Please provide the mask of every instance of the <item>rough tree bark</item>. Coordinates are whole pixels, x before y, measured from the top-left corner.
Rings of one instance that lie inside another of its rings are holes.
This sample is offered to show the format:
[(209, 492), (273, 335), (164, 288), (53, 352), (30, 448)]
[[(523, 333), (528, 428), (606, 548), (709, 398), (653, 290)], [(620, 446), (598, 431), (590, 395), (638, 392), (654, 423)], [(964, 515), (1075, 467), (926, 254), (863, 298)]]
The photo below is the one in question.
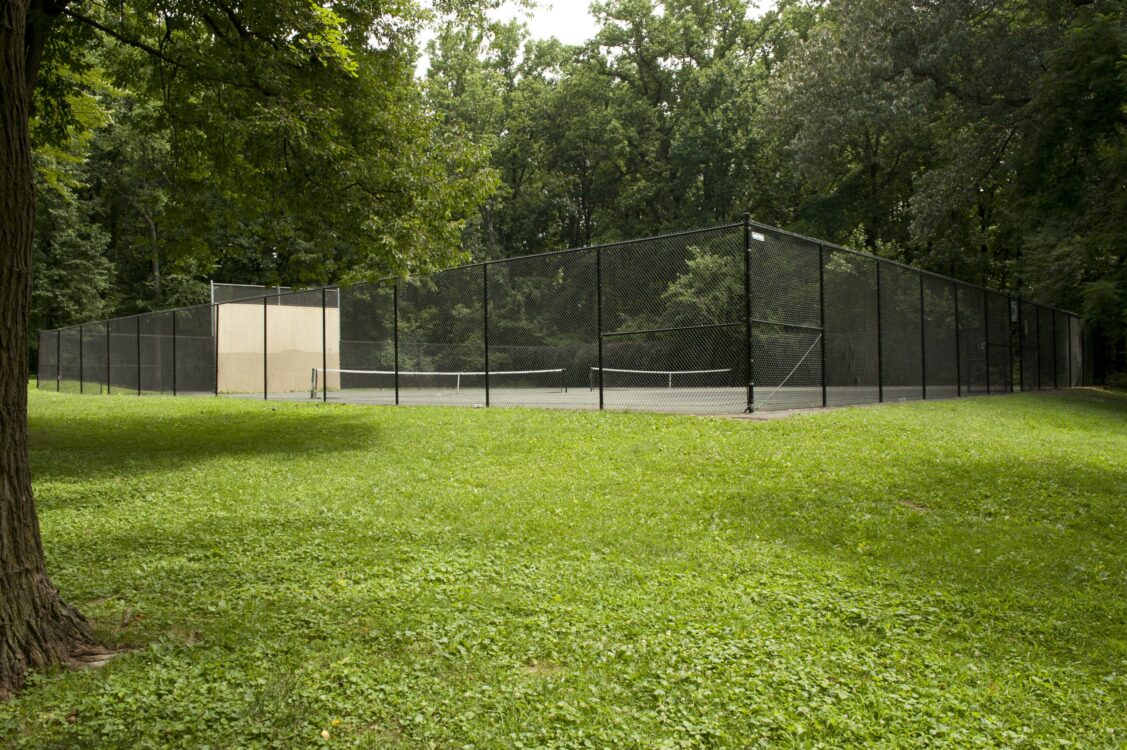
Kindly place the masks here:
[[(28, 670), (67, 661), (94, 641), (89, 626), (81, 614), (63, 601), (48, 577), (31, 487), (27, 437), (28, 333), (31, 297), (32, 235), (34, 220), (34, 187), (29, 128), (31, 93), (52, 7), (26, 0), (0, 0), (0, 698), (9, 695), (21, 685)], [(41, 23), (28, 26), (29, 12)]]

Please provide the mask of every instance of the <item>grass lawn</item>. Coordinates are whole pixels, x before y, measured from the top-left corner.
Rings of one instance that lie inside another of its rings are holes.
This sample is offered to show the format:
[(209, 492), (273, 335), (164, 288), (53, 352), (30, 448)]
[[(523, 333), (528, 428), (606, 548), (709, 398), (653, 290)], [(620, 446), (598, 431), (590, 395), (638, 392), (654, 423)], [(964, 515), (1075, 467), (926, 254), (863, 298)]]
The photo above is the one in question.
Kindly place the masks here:
[(1127, 397), (1092, 392), (1009, 396), (815, 413), (767, 423), (649, 415), (302, 405), (231, 400), (69, 396), (31, 393), (33, 470), (49, 566), (64, 595), (87, 613), (107, 640), (138, 647), (101, 670), (36, 675), (23, 695), (0, 707), (0, 746), (47, 748), (177, 747), (566, 748), (823, 747), (1126, 747), (1127, 732)]

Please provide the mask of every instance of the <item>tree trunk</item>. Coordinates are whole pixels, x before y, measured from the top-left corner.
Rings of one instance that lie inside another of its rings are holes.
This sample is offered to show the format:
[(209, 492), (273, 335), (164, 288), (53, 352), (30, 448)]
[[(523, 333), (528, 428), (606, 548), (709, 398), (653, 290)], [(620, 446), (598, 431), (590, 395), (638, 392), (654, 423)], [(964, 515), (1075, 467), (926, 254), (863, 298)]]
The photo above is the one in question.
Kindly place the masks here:
[(497, 239), (494, 224), (495, 213), (493, 204), (490, 200), (483, 203), (480, 209), (485, 246), (485, 260), (492, 260), (498, 258), (497, 245)]
[(29, 130), (30, 94), (35, 68), (42, 50), (41, 34), (28, 32), (29, 0), (0, 0), (0, 697), (9, 695), (21, 685), (27, 670), (66, 661), (77, 649), (92, 642), (91, 630), (82, 615), (63, 601), (48, 578), (31, 487), (27, 434), (28, 363), (26, 358), (31, 296), (32, 238), (34, 215), (34, 187)]
[(159, 306), (162, 301), (162, 285), (158, 231), (154, 220), (147, 210), (143, 210), (142, 214), (149, 228), (150, 240), (151, 262), (151, 268), (154, 290), (154, 302)]

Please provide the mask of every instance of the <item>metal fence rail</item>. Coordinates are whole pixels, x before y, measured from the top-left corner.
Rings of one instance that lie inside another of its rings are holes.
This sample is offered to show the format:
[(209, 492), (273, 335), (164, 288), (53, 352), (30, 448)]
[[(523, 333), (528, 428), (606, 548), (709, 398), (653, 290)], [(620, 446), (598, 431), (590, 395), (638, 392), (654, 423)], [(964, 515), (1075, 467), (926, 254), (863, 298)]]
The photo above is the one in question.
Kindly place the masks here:
[(1086, 385), (1084, 333), (1077, 315), (747, 220), (735, 224), (625, 242), (468, 265), (420, 278), (299, 291), (239, 288), (212, 303), (39, 332), (38, 388), (75, 393), (201, 395), (382, 404), (423, 404), (660, 411), (719, 414), (929, 399)]

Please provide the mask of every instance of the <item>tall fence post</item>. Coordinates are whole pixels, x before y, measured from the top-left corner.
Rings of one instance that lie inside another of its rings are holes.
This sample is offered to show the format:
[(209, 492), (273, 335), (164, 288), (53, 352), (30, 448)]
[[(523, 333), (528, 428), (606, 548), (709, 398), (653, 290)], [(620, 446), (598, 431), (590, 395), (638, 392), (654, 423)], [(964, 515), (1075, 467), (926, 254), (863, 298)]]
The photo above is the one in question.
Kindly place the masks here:
[(490, 407), (490, 368), (489, 345), (489, 263), (482, 263), (483, 281), (483, 337), (485, 384), (485, 407)]
[(1036, 329), (1037, 351), (1036, 363), (1037, 379), (1037, 383), (1036, 390), (1041, 390), (1043, 386), (1041, 375), (1042, 373), (1041, 360), (1042, 356), (1041, 317), (1039, 308), (1035, 306)]
[(1025, 347), (1023, 306), (1019, 295), (1016, 299), (1018, 338), (1018, 386), (1021, 392), (1025, 392)]
[(821, 384), (822, 408), (828, 407), (828, 395), (826, 369), (826, 335), (825, 302), (824, 261), (824, 247), (820, 242), (818, 246), (819, 280), (819, 309), (821, 333), (821, 343), (820, 347), (821, 359)]
[(217, 398), (220, 393), (220, 313), (221, 305), (213, 304), (214, 346), (214, 394)]
[(141, 315), (135, 316), (136, 326), (136, 363), (137, 395), (142, 396), (142, 364), (141, 327)]
[(878, 400), (882, 403), (884, 402), (884, 383), (883, 350), (882, 311), (881, 260), (876, 260), (876, 267), (877, 329)]
[(956, 356), (956, 375), (957, 397), (962, 397), (962, 362), (959, 304), (959, 290), (957, 282), (952, 282), (953, 297), (954, 305), (954, 317)]
[(58, 329), (56, 332), (56, 392), (61, 392), (61, 335), (62, 329)]
[(753, 299), (751, 249), (751, 235), (750, 214), (745, 214), (743, 224), (744, 258), (745, 312), (746, 336), (747, 399), (746, 413), (755, 413), (755, 377), (754, 368), (755, 364), (753, 310)]
[(603, 299), (602, 276), (602, 247), (596, 247), (596, 286), (597, 328), (598, 339), (597, 344), (599, 395), (599, 409), (603, 410), (605, 406), (604, 401), (604, 363), (603, 340)]
[(106, 343), (106, 371), (107, 395), (112, 394), (112, 330), (111, 321), (107, 320), (105, 323)]
[(263, 296), (263, 339), (263, 392), (264, 400), (268, 400), (268, 318), (269, 296)]
[(395, 281), (393, 287), (393, 343), (395, 404), (400, 405), (400, 390), (399, 373), (400, 369), (399, 352), (399, 282)]
[(172, 320), (172, 392), (175, 398), (178, 394), (178, 383), (177, 378), (178, 374), (177, 349), (177, 310), (173, 309), (171, 314)]
[(327, 403), (327, 384), (328, 380), (327, 355), (327, 289), (323, 286), (321, 291), (322, 321), (322, 399), (323, 403)]
[(1080, 339), (1080, 348), (1081, 360), (1080, 365), (1081, 369), (1080, 376), (1080, 383), (1081, 387), (1086, 387), (1090, 385), (1091, 371), (1088, 365), (1088, 336), (1085, 326), (1081, 325), (1079, 333)]
[(1066, 387), (1071, 389), (1073, 384), (1072, 368), (1072, 336), (1073, 318), (1069, 316), (1066, 318), (1067, 322), (1067, 342), (1066, 346), (1068, 354), (1068, 370), (1067, 374), (1068, 380)]
[(1059, 368), (1057, 361), (1056, 328), (1056, 310), (1049, 308), (1049, 315), (1053, 317), (1053, 330), (1050, 332), (1053, 333), (1053, 388), (1061, 388), (1061, 379), (1057, 375)]
[(982, 289), (983, 309), (983, 329), (984, 343), (986, 390), (987, 394), (991, 394), (991, 379), (990, 375), (991, 355), (991, 341), (989, 319), (989, 298), (986, 290)]
[(921, 365), (921, 379), (922, 399), (927, 401), (927, 362), (926, 343), (927, 339), (926, 334), (926, 305), (924, 277), (923, 273), (918, 273), (919, 283), (919, 295), (921, 320), (920, 331)]
[(80, 394), (84, 394), (84, 325), (79, 325), (79, 364), (80, 386)]
[[(1018, 384), (1021, 377), (1020, 370), (1020, 360), (1018, 360), (1018, 371), (1015, 378), (1014, 363), (1015, 353), (1013, 324), (1014, 326), (1014, 315), (1012, 298), (1008, 298), (1010, 303), (1010, 307), (1008, 311), (1009, 319), (1009, 353), (1008, 392), (1012, 394), (1018, 392)], [(1017, 355), (1021, 354), (1021, 348), (1017, 347)]]

